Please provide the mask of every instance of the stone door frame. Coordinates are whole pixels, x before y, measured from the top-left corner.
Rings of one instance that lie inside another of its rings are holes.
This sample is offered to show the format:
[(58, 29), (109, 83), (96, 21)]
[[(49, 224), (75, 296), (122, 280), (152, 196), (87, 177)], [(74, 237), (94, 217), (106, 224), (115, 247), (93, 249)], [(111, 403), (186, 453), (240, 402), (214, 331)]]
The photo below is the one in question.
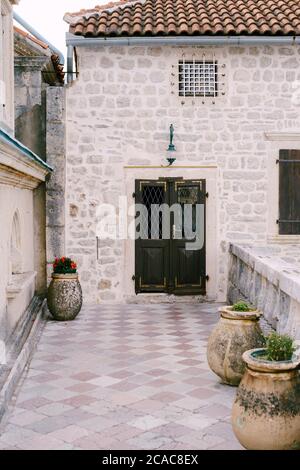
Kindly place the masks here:
[[(220, 254), (220, 245), (221, 241), (217, 223), (218, 205), (217, 193), (218, 167), (215, 165), (199, 166), (195, 165), (175, 165), (171, 167), (155, 166), (128, 166), (124, 167), (124, 177), (127, 199), (134, 204), (135, 180), (157, 180), (160, 178), (182, 178), (187, 180), (192, 179), (199, 180), (206, 179), (206, 189), (208, 193), (207, 203), (206, 230), (206, 258), (207, 272), (208, 278), (206, 300), (221, 300), (218, 291), (219, 260)], [(135, 272), (135, 240), (128, 239), (124, 243), (123, 275), (124, 297), (126, 301), (131, 301), (137, 298), (135, 291), (135, 283), (133, 279)], [(133, 222), (133, 216), (128, 222)], [(168, 294), (156, 294), (160, 296)], [(142, 294), (147, 296), (152, 294)]]

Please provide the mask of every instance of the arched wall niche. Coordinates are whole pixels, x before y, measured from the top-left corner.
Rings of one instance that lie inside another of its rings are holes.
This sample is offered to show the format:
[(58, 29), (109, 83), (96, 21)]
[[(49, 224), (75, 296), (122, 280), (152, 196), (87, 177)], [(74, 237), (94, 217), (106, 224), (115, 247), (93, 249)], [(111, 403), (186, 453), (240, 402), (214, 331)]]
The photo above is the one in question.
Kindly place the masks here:
[(19, 212), (20, 211), (16, 210), (13, 217), (11, 232), (10, 247), (11, 275), (20, 274), (23, 272), (22, 248), (22, 238), (21, 225)]

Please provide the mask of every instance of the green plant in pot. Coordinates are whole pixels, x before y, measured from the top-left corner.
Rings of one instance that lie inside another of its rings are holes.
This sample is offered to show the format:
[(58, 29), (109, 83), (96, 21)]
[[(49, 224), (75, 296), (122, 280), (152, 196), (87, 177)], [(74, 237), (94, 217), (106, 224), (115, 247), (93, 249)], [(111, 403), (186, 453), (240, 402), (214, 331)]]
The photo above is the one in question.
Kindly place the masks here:
[(55, 320), (62, 321), (74, 320), (79, 313), (82, 307), (82, 291), (77, 272), (77, 264), (71, 258), (65, 257), (60, 258), (56, 258), (53, 264), (52, 280), (48, 289), (47, 302), (49, 310)]
[(245, 374), (239, 386), (232, 413), (232, 421), (233, 429), (239, 441), (246, 449), (255, 450), (279, 450), (300, 449), (300, 379), (299, 372), (300, 358), (296, 351), (293, 339), (289, 336), (272, 333), (266, 340), (266, 347), (245, 352), (243, 358), (247, 366)]
[(293, 356), (296, 351), (296, 347), (294, 341), (290, 336), (286, 335), (281, 335), (273, 333), (266, 339), (266, 346), (264, 358), (269, 361), (274, 361), (278, 362), (285, 361), (291, 361)]
[(251, 312), (256, 310), (256, 309), (252, 307), (247, 303), (243, 301), (240, 301), (236, 303), (232, 306), (232, 311), (237, 312)]
[(207, 349), (207, 358), (209, 365), (213, 372), (221, 378), (222, 382), (230, 385), (237, 386), (240, 382), (245, 371), (245, 364), (242, 359), (243, 352), (253, 348), (261, 347), (265, 345), (264, 338), (260, 326), (259, 321), (261, 313), (255, 308), (243, 301), (240, 301), (233, 305), (220, 308), (220, 320), (209, 337)]

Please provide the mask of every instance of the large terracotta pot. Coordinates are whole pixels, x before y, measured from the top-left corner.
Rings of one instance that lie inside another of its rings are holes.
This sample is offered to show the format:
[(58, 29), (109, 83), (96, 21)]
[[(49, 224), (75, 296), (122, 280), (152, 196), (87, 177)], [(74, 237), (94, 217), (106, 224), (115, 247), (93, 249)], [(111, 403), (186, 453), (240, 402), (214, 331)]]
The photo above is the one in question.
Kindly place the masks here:
[(300, 449), (300, 381), (299, 370), (300, 358), (294, 357), (292, 361), (280, 362), (267, 361), (259, 358), (265, 353), (265, 349), (255, 349), (244, 354), (243, 358), (247, 365), (247, 369), (238, 390), (232, 413), (232, 424), (236, 437), (245, 448), (251, 450), (279, 450)]
[(236, 387), (240, 382), (245, 371), (246, 366), (242, 359), (243, 353), (250, 349), (264, 346), (264, 338), (259, 323), (260, 311), (242, 312), (234, 312), (232, 307), (222, 307), (220, 310), (221, 316), (219, 322), (211, 334), (208, 341), (207, 354), (208, 363), (213, 372), (221, 378), (222, 382)]
[(47, 301), (49, 310), (56, 321), (63, 321), (74, 320), (80, 312), (82, 305), (82, 291), (80, 283), (79, 284), (78, 274), (52, 274), (52, 279), (48, 291)]

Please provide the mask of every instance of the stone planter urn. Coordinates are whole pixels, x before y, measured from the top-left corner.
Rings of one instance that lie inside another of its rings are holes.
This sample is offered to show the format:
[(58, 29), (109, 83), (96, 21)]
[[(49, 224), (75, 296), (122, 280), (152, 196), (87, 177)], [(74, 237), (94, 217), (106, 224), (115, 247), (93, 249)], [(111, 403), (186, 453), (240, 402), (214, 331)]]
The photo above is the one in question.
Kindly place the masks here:
[(49, 287), (48, 292), (47, 302), (49, 310), (55, 320), (60, 321), (65, 321), (74, 320), (79, 313), (82, 307), (82, 290), (79, 281), (77, 273), (75, 274), (52, 274), (52, 280)]
[(83, 301), (81, 285), (80, 284), (77, 273), (69, 273), (63, 274), (53, 273), (51, 282), (48, 291), (47, 302), (49, 310), (55, 320), (60, 321), (65, 321), (74, 320), (81, 310)]
[(250, 349), (264, 346), (264, 338), (259, 323), (260, 311), (240, 312), (233, 311), (233, 306), (229, 306), (220, 308), (220, 319), (217, 325), (211, 334), (208, 341), (207, 354), (208, 363), (212, 371), (221, 378), (222, 382), (236, 387), (240, 382), (245, 371), (246, 366), (242, 359), (243, 353)]
[(243, 358), (247, 366), (246, 372), (239, 386), (232, 413), (232, 423), (234, 432), (239, 441), (248, 450), (285, 450), (300, 449), (300, 381), (299, 370), (300, 358), (294, 355), (292, 360), (278, 362), (265, 360), (259, 357), (265, 354), (266, 349), (255, 349), (244, 353)]

